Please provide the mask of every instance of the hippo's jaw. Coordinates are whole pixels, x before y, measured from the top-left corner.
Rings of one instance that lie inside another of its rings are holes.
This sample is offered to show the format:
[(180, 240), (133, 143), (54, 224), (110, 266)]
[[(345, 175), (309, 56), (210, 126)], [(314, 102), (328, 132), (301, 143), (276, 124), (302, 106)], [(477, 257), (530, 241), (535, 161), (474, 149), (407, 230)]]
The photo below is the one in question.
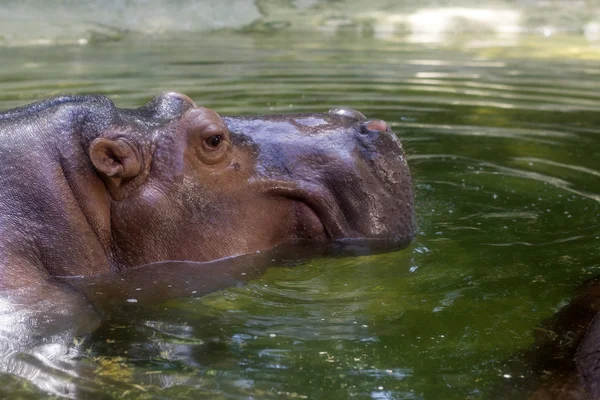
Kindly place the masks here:
[(347, 238), (352, 236), (352, 230), (343, 215), (336, 200), (329, 192), (318, 186), (306, 184), (302, 185), (287, 181), (267, 181), (265, 193), (272, 196), (288, 199), (294, 202), (296, 213), (296, 228), (297, 238), (302, 239), (325, 240), (333, 240), (343, 238)]
[(338, 240), (352, 238), (385, 240), (400, 244), (408, 244), (414, 235), (414, 217), (411, 178), (400, 142), (383, 121), (366, 121), (362, 113), (349, 109), (335, 109), (326, 114), (307, 114), (255, 117), (224, 118), (235, 141), (248, 145), (256, 155), (256, 179), (264, 188), (263, 193), (293, 201), (297, 211), (297, 224), (296, 237), (320, 240)]

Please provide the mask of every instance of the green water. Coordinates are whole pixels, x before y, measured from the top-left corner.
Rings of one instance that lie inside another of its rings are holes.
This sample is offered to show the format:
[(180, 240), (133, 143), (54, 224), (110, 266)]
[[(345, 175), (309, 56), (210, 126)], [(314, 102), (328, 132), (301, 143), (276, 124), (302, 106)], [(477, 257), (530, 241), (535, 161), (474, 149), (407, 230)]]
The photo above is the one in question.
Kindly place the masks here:
[[(133, 313), (117, 309), (92, 337), (75, 341), (70, 352), (52, 362), (31, 360), (31, 365), (54, 377), (44, 388), (60, 392), (65, 387), (78, 398), (175, 399), (219, 398), (400, 399), (447, 399), (486, 398), (499, 387), (525, 379), (506, 370), (505, 361), (532, 344), (534, 328), (568, 302), (577, 284), (600, 274), (600, 113), (599, 49), (574, 38), (523, 37), (497, 45), (458, 38), (445, 44), (413, 44), (401, 38), (384, 41), (342, 32), (336, 35), (296, 34), (202, 34), (148, 39), (132, 37), (80, 46), (0, 47), (0, 109), (6, 109), (60, 93), (97, 93), (109, 96), (121, 107), (140, 106), (161, 91), (178, 90), (225, 115), (323, 111), (337, 105), (349, 105), (369, 116), (387, 120), (405, 144), (415, 184), (419, 234), (413, 244), (403, 251), (372, 256), (314, 260), (292, 268), (272, 268), (260, 279), (197, 299), (181, 299)], [(45, 398), (44, 392), (20, 378), (0, 376), (0, 394), (12, 398)]]

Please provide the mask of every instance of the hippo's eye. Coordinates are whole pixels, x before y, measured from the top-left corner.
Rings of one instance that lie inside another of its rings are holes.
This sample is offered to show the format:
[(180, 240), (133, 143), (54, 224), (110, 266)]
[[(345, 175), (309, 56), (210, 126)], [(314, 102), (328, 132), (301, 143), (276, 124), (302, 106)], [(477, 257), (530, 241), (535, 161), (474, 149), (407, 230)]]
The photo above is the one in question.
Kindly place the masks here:
[(213, 135), (205, 140), (206, 145), (211, 148), (215, 148), (219, 146), (219, 145), (223, 140), (223, 136), (221, 135)]

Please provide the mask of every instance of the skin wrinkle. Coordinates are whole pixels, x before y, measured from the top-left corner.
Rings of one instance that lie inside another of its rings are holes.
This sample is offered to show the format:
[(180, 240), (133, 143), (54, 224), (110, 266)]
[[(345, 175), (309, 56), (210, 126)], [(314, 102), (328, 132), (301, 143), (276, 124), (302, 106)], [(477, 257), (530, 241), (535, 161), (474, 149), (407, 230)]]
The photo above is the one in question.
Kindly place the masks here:
[[(92, 232), (96, 238), (98, 244), (104, 251), (104, 255), (109, 261), (112, 257), (107, 247), (109, 243), (101, 237), (97, 229), (92, 229)], [(96, 221), (93, 221), (92, 216), (91, 216), (84, 212), (82, 204), (79, 197), (76, 196), (75, 199), (79, 207), (79, 210), (90, 226), (96, 226), (98, 225)], [(74, 193), (76, 192), (76, 188), (72, 186), (70, 180), (67, 178), (63, 164), (65, 160), (64, 156), (59, 156), (59, 162), (60, 170), (63, 176), (69, 187), (70, 191)]]
[[(85, 132), (86, 123), (87, 119), (85, 113), (80, 110), (69, 110), (68, 116), (63, 123), (67, 128), (55, 131), (55, 147), (58, 161), (57, 165), (62, 176), (59, 182), (65, 182), (66, 186), (58, 191), (66, 198), (65, 203), (69, 208), (64, 214), (73, 217), (77, 216), (81, 220), (87, 221), (87, 224), (74, 222), (72, 225), (82, 226), (83, 230), (82, 234), (91, 238), (85, 241), (89, 243), (90, 253), (86, 258), (86, 265), (91, 265), (93, 271), (99, 267), (93, 265), (100, 260), (105, 260), (101, 268), (111, 270), (112, 255), (110, 251), (110, 236), (105, 232), (110, 232), (110, 224), (106, 218), (99, 214), (99, 210), (108, 207), (108, 197), (105, 191), (99, 191), (99, 182), (95, 185), (89, 185), (88, 180), (98, 180), (89, 163), (72, 162), (75, 160), (87, 159), (87, 150), (82, 145), (82, 140), (77, 139), (87, 136), (88, 141), (99, 135), (97, 133)], [(97, 243), (92, 243), (94, 237)], [(65, 193), (71, 193), (65, 197)], [(74, 119), (75, 125), (71, 124)], [(79, 250), (73, 249), (74, 253)]]

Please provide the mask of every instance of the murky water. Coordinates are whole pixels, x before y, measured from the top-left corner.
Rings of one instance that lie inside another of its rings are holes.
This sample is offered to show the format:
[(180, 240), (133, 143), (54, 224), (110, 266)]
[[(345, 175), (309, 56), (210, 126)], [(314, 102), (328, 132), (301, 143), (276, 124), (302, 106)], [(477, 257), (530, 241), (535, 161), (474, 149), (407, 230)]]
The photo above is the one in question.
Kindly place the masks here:
[[(419, 234), (408, 250), (364, 257), (321, 258), (293, 267), (271, 268), (257, 280), (194, 299), (182, 299), (151, 307), (114, 311), (91, 337), (74, 341), (70, 352), (29, 358), (29, 377), (47, 390), (84, 398), (296, 398), (449, 399), (484, 398), (503, 385), (525, 379), (506, 370), (505, 361), (532, 344), (534, 328), (568, 302), (577, 284), (600, 274), (600, 135), (599, 49), (573, 38), (523, 37), (498, 45), (456, 39), (450, 44), (424, 46), (400, 39), (386, 41), (352, 35), (239, 35), (222, 33), (148, 39), (131, 37), (120, 41), (66, 46), (0, 48), (0, 110), (61, 93), (104, 93), (122, 107), (140, 106), (161, 91), (178, 90), (225, 115), (324, 111), (335, 105), (347, 105), (389, 122), (405, 144), (415, 182)], [(0, 395), (42, 399), (45, 395), (26, 380), (6, 375), (0, 377)], [(36, 370), (54, 378), (35, 381)]]

